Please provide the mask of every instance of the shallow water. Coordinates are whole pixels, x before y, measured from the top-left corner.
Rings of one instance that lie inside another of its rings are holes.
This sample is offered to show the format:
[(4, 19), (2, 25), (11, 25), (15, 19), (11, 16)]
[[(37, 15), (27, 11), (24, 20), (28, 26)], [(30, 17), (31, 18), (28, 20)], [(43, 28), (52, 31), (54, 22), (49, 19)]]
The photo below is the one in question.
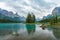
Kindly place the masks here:
[[(59, 32), (58, 32), (59, 30), (56, 29), (53, 29), (48, 27), (48, 28), (45, 28), (45, 30), (44, 30), (40, 27), (40, 24), (24, 24), (24, 23), (0, 23), (0, 40), (57, 40), (60, 39)], [(55, 30), (56, 30), (56, 31)], [(57, 32), (56, 32), (57, 31)]]

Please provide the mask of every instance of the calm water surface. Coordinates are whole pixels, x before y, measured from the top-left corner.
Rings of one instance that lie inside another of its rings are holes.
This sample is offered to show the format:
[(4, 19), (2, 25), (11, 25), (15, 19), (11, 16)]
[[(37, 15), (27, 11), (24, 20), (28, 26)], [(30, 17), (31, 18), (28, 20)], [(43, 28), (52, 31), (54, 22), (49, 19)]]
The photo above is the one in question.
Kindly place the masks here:
[(49, 27), (47, 29), (46, 27), (44, 31), (40, 26), (40, 24), (30, 24), (18, 23), (0, 23), (0, 40), (60, 40), (60, 29), (53, 29)]

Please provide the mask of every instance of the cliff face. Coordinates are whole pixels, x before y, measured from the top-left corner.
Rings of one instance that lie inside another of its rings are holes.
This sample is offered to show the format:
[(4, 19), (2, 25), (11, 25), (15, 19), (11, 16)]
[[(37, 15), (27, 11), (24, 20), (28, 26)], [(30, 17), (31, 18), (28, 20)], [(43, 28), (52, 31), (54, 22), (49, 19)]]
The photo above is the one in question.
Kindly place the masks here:
[(60, 7), (55, 7), (57, 8), (54, 8), (52, 12), (53, 16), (57, 16), (55, 15), (60, 16)]

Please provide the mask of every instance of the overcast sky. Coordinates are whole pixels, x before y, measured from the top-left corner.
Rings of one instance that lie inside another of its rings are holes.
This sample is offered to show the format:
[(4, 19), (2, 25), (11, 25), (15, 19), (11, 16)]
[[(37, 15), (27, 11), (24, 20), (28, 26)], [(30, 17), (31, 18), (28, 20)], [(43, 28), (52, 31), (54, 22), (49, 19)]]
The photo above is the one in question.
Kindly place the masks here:
[(40, 18), (49, 14), (51, 14), (52, 10), (56, 7), (60, 6), (60, 0), (0, 0), (0, 8), (10, 11), (11, 11), (15, 12), (13, 13), (18, 12), (19, 15), (21, 16), (25, 16), (29, 13), (27, 12), (33, 12), (35, 14), (36, 18)]

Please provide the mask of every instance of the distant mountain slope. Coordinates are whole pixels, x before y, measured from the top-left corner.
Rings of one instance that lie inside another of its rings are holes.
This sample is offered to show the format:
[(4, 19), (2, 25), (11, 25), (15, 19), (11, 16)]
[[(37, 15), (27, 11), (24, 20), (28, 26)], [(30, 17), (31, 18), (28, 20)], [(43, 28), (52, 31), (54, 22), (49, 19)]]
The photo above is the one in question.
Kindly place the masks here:
[[(17, 21), (15, 22), (19, 21), (20, 23), (20, 16), (16, 13), (15, 15), (14, 13), (10, 11), (4, 10), (0, 8), (0, 19), (1, 23), (3, 20), (4, 23), (4, 20), (8, 20), (5, 22), (10, 21)], [(2, 20), (2, 21), (1, 21), (1, 20)]]

